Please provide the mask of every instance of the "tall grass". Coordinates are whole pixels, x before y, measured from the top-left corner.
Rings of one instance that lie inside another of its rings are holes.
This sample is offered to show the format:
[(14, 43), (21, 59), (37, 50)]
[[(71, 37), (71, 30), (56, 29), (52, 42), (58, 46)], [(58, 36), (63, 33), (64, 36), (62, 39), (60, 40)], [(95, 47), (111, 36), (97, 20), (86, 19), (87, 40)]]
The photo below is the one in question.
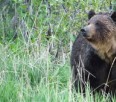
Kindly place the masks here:
[[(34, 43), (30, 46), (31, 48), (28, 47), (19, 43), (20, 41), (18, 40), (19, 45), (18, 43), (17, 45), (13, 44), (17, 49), (16, 51), (12, 51), (12, 49), (8, 47), (10, 46), (8, 45), (0, 45), (0, 67), (0, 93), (1, 91), (0, 97), (0, 101), (3, 102), (78, 102), (94, 102), (94, 98), (92, 94), (90, 94), (89, 86), (86, 91), (86, 97), (85, 97), (80, 93), (72, 92), (72, 91), (71, 87), (73, 83), (71, 83), (71, 77), (70, 64), (69, 59), (70, 53), (64, 54), (63, 50), (61, 53), (61, 58), (57, 59), (56, 59), (52, 56), (51, 55), (48, 50), (49, 46), (42, 46), (38, 47), (37, 42)], [(98, 95), (97, 94), (95, 98), (96, 102), (105, 102), (110, 99), (110, 96), (106, 96), (109, 97)], [(11, 47), (12, 43), (10, 43)]]
[[(85, 0), (87, 1), (81, 0), (69, 0), (71, 1), (66, 0), (65, 2), (61, 0), (50, 0), (51, 12), (48, 16), (47, 4), (40, 1), (32, 0), (33, 15), (26, 13), (21, 12), (26, 8), (19, 2), (14, 0), (15, 8), (18, 13), (19, 18), (21, 23), (23, 20), (27, 28), (25, 29), (29, 35), (29, 40), (25, 41), (23, 29), (20, 25), (15, 29), (12, 28), (11, 23), (12, 16), (8, 12), (6, 8), (2, 9), (0, 17), (0, 27), (1, 25), (0, 32), (0, 71), (0, 102), (109, 102), (111, 96), (100, 95), (96, 94), (94, 97), (90, 92), (89, 87), (87, 88), (85, 97), (80, 93), (72, 92), (71, 86), (72, 86), (71, 78), (70, 61), (70, 53), (73, 42), (77, 33), (82, 26), (86, 23), (87, 17), (86, 13), (91, 9), (95, 9), (97, 11), (103, 10), (104, 11), (108, 11), (109, 1), (101, 0)], [(13, 30), (17, 30), (18, 38), (13, 41), (12, 39), (14, 32)], [(51, 31), (51, 36), (47, 36), (49, 28), (49, 24)], [(115, 98), (112, 98), (113, 102), (115, 102)], [(17, 2), (21, 5), (16, 6)]]

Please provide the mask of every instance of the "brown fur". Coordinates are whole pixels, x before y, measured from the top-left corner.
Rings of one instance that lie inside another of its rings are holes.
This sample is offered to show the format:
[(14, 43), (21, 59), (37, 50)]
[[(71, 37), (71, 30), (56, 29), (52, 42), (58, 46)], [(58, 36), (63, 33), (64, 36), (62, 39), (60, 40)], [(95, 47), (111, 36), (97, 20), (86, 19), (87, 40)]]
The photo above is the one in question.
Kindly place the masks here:
[[(86, 88), (86, 83), (89, 82), (91, 89), (94, 90), (101, 91), (101, 89), (105, 91), (106, 92), (110, 92), (116, 95), (116, 60), (112, 66), (113, 59), (116, 57), (116, 12), (109, 14), (111, 13), (100, 13), (96, 14), (94, 11), (90, 11), (89, 15), (88, 16), (89, 20), (88, 21), (88, 25), (81, 29), (81, 31), (73, 44), (71, 55), (71, 65), (73, 76), (72, 80), (74, 84), (77, 91), (78, 92), (79, 91), (84, 92), (84, 91)], [(108, 87), (106, 85), (107, 83)]]
[(88, 21), (88, 25), (86, 27), (87, 31), (88, 29), (89, 37), (86, 38), (93, 47), (94, 48), (95, 48), (97, 52), (100, 57), (108, 62), (112, 62), (113, 58), (114, 58), (113, 56), (116, 52), (116, 25), (111, 19), (109, 16), (109, 14), (97, 14)]

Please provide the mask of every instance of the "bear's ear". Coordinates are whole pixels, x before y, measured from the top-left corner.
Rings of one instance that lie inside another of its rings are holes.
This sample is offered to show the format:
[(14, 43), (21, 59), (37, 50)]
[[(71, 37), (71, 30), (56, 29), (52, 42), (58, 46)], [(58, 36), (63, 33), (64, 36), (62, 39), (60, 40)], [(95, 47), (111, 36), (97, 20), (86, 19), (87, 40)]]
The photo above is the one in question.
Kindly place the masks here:
[(114, 11), (111, 15), (112, 20), (115, 22), (116, 22), (116, 11)]
[(94, 10), (90, 10), (88, 13), (88, 19), (89, 19), (95, 15), (95, 14)]

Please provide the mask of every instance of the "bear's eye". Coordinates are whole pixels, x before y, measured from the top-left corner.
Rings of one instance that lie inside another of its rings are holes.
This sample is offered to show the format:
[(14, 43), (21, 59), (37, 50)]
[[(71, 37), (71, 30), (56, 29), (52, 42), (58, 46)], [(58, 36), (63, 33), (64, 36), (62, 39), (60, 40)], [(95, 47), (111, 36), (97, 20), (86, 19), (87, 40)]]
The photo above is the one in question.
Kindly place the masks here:
[(99, 25), (99, 22), (96, 22), (95, 25)]
[(91, 24), (89, 23), (88, 21), (87, 25)]

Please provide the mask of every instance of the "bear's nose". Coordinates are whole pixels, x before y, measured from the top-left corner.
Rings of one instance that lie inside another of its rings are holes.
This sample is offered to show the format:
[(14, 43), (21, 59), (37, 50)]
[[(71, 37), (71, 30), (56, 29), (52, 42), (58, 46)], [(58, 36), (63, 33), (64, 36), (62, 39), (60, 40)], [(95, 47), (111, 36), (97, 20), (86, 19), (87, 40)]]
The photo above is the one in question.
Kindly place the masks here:
[(89, 36), (88, 35), (87, 32), (85, 28), (82, 28), (81, 30), (81, 34), (85, 37)]
[(88, 36), (88, 32), (86, 28), (87, 27), (85, 27), (81, 29), (81, 33), (84, 37), (88, 37), (89, 35)]
[(86, 33), (86, 31), (83, 27), (81, 30), (82, 33)]

